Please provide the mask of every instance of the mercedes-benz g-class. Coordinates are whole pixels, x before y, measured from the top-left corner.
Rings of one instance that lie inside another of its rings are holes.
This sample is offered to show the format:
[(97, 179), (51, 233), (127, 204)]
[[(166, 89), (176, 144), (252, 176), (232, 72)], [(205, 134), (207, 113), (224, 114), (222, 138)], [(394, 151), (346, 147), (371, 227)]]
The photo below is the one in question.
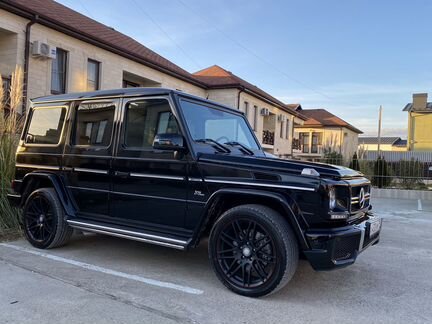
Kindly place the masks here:
[(382, 219), (372, 214), (370, 201), (371, 183), (361, 174), (346, 167), (274, 158), (266, 155), (242, 112), (178, 91), (160, 88), (135, 88), (41, 97), (33, 100), (26, 119), (16, 156), (16, 174), (9, 200), (22, 208), (22, 224), (26, 238), (35, 247), (44, 249), (57, 247), (66, 243), (74, 229), (120, 237), (182, 250), (196, 247), (203, 237), (207, 237), (210, 262), (217, 276), (225, 286), (239, 294), (256, 297), (268, 294), (282, 288), (293, 276), (300, 256), (304, 256), (315, 270), (328, 270), (353, 264), (360, 252), (379, 241)]

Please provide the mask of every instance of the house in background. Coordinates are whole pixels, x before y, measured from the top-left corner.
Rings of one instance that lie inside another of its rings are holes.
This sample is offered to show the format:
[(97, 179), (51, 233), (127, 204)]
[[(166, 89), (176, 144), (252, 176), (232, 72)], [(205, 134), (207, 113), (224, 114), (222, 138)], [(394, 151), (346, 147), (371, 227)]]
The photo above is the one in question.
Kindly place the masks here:
[(218, 66), (214, 66), (192, 74), (156, 53), (128, 36), (117, 31), (52, 0), (9, 0), (0, 2), (0, 70), (3, 86), (7, 89), (10, 82), (10, 76), (16, 65), (23, 66), (25, 75), (24, 86), (23, 114), (31, 98), (53, 94), (89, 91), (127, 87), (164, 87), (176, 89), (198, 96), (210, 99), (243, 111), (248, 118), (259, 140), (267, 152), (283, 157), (292, 157), (293, 123), (302, 124), (305, 118), (297, 112), (261, 89)]
[(268, 152), (276, 155), (280, 157), (291, 157), (292, 151), (292, 143), (294, 124), (303, 124), (306, 118), (293, 109), (269, 94), (232, 73), (217, 65), (215, 65), (192, 74), (199, 80), (207, 84), (210, 88), (208, 91), (208, 99), (216, 101), (243, 111), (264, 149)]
[[(380, 151), (406, 151), (407, 144), (407, 140), (404, 140), (399, 137), (381, 137), (380, 142)], [(378, 137), (358, 137), (358, 150), (363, 152), (378, 151)]]
[(340, 153), (345, 160), (349, 160), (357, 150), (358, 142), (358, 135), (363, 132), (325, 109), (303, 109), (299, 104), (296, 110), (308, 119), (302, 124), (295, 125), (293, 156), (303, 159), (314, 161), (319, 161), (324, 157), (325, 151), (330, 151)]
[(427, 102), (428, 94), (426, 93), (420, 93), (416, 94), (413, 94), (413, 102), (406, 105), (403, 111), (408, 112), (408, 140), (407, 149), (410, 151), (432, 151), (432, 102)]

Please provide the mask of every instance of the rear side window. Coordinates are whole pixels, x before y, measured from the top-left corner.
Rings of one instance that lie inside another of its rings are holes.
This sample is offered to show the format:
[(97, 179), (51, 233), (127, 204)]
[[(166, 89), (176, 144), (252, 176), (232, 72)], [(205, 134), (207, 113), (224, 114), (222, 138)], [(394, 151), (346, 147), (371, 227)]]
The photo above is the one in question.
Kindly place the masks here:
[(115, 109), (115, 104), (111, 102), (109, 103), (83, 103), (78, 106), (75, 117), (75, 128), (73, 134), (73, 145), (86, 146), (97, 146), (106, 147), (110, 145), (113, 131), (113, 124)]
[(27, 144), (56, 145), (60, 143), (60, 138), (64, 123), (66, 114), (66, 107), (51, 107), (49, 108), (34, 108), (32, 111), (30, 123), (28, 129), (25, 140)]

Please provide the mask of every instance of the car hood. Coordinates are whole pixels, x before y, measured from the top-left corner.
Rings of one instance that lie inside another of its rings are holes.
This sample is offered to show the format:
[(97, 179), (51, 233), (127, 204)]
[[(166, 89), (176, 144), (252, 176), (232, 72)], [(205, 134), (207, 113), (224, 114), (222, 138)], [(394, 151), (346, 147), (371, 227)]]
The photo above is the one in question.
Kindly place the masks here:
[(304, 168), (309, 168), (313, 169), (319, 173), (320, 177), (331, 178), (347, 179), (361, 177), (364, 175), (359, 172), (346, 167), (322, 163), (311, 162), (276, 158), (270, 157), (246, 156), (231, 155), (225, 154), (200, 154), (198, 158), (199, 161), (218, 164), (223, 164), (241, 167), (245, 167), (262, 171), (269, 171), (296, 174), (300, 174)]

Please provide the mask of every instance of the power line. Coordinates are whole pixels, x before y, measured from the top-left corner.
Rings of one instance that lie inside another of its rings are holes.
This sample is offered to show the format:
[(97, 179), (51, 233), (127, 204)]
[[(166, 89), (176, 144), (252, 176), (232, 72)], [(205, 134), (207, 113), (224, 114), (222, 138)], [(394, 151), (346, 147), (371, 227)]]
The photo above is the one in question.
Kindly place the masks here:
[[(306, 88), (315, 93), (332, 101), (336, 101), (335, 99), (329, 96), (323, 92), (312, 87), (302, 81), (292, 77), (279, 68), (275, 65), (269, 61), (263, 58), (250, 49), (245, 46), (241, 43), (219, 28), (215, 25), (212, 25), (213, 29), (217, 31), (236, 45), (253, 56), (260, 61), (271, 67), (285, 77), (298, 84), (305, 88)], [(176, 0), (181, 4), (189, 11), (195, 14), (201, 20), (207, 24), (207, 21), (203, 18), (201, 14), (182, 0)], [(353, 106), (350, 103), (349, 106)], [(342, 104), (343, 102), (338, 101)]]
[(202, 69), (202, 66), (191, 56), (169, 35), (155, 19), (153, 19), (151, 15), (147, 12), (144, 9), (136, 0), (131, 0), (135, 5), (138, 9), (140, 9), (143, 13), (170, 41), (179, 49), (180, 49), (185, 56), (199, 68), (197, 69)]
[(96, 19), (94, 17), (88, 9), (81, 0), (78, 0), (78, 1), (81, 6), (92, 19)]

